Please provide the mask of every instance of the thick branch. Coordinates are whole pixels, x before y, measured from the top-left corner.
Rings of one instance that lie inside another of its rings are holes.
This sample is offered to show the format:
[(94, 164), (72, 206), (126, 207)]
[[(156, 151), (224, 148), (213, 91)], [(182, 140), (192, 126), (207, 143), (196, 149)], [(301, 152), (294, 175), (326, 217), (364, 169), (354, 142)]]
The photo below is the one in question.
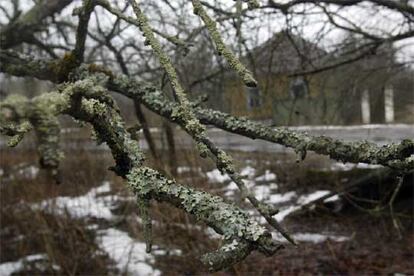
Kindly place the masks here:
[(75, 49), (72, 51), (78, 63), (80, 64), (84, 61), (85, 44), (88, 31), (90, 16), (96, 4), (94, 0), (84, 0), (82, 6), (74, 11), (74, 14), (79, 16), (79, 22), (77, 28)]
[[(191, 188), (178, 185), (172, 180), (168, 180), (158, 172), (152, 169), (145, 167), (133, 169), (128, 176), (129, 184), (135, 193), (140, 197), (146, 197), (167, 202), (195, 216), (198, 220), (202, 221), (212, 228), (226, 239), (241, 239), (249, 244), (249, 252), (256, 248), (262, 252), (270, 255), (275, 253), (281, 247), (272, 242), (270, 233), (251, 219), (243, 212), (235, 206), (225, 203), (221, 197), (213, 196), (206, 192), (197, 191)], [(244, 257), (249, 255), (245, 253)]]
[(24, 42), (31, 41), (34, 33), (37, 32), (43, 28), (43, 21), (48, 17), (58, 13), (71, 3), (74, 0), (48, 0), (46, 1), (37, 1), (37, 4), (29, 10), (29, 11), (22, 15), (16, 20), (7, 25), (0, 30), (0, 47), (4, 49), (10, 48), (18, 45)]
[[(222, 198), (179, 185), (163, 176), (157, 171), (142, 166), (144, 158), (137, 142), (130, 137), (112, 99), (108, 96), (108, 92), (102, 87), (106, 78), (102, 74), (68, 84), (58, 93), (46, 93), (29, 100), (20, 101), (18, 108), (22, 110), (20, 117), (30, 119), (38, 112), (56, 115), (66, 113), (79, 120), (91, 123), (95, 130), (98, 141), (107, 143), (110, 148), (116, 163), (115, 173), (123, 177), (127, 177), (130, 186), (139, 199), (148, 200), (152, 199), (167, 202), (193, 215), (199, 220), (205, 223), (226, 239), (241, 240), (242, 245), (248, 244), (247, 248), (243, 246), (245, 254), (227, 264), (232, 264), (235, 260), (239, 261), (255, 248), (268, 255), (274, 254), (281, 246), (272, 242), (270, 233), (237, 207), (224, 202)], [(208, 265), (213, 269), (222, 265), (215, 263), (214, 259), (208, 258)], [(146, 230), (150, 230), (149, 224)]]
[(312, 0), (292, 0), (285, 3), (277, 3), (276, 1), (270, 0), (268, 6), (262, 6), (263, 8), (268, 7), (276, 8), (282, 10), (280, 11), (286, 12), (292, 7), (297, 5), (309, 3), (315, 4), (330, 4), (340, 6), (351, 6), (356, 5), (363, 2), (369, 2), (375, 5), (385, 7), (389, 9), (397, 11), (401, 13), (406, 14), (410, 16), (414, 16), (414, 7), (408, 4), (409, 3), (404, 3), (400, 1), (386, 0), (316, 0), (318, 1)]
[(13, 95), (8, 97), (0, 103), (0, 133), (10, 136), (13, 136), (9, 143), (10, 146), (16, 146), (23, 138), (26, 133), (34, 128), (38, 142), (38, 152), (41, 160), (39, 161), (41, 168), (47, 169), (51, 171), (52, 175), (56, 176), (58, 167), (63, 155), (59, 147), (60, 133), (60, 128), (59, 123), (55, 115), (50, 113), (50, 109), (45, 109), (37, 102), (31, 106), (27, 106), (27, 100), (24, 96)]
[[(305, 156), (307, 150), (313, 151), (319, 154), (326, 155), (333, 159), (345, 162), (379, 164), (393, 168), (402, 171), (410, 171), (414, 166), (414, 159), (410, 156), (414, 154), (414, 142), (411, 140), (404, 140), (399, 144), (392, 144), (381, 146), (366, 141), (358, 142), (346, 142), (323, 136), (312, 136), (305, 133), (291, 131), (285, 128), (271, 128), (261, 123), (251, 121), (245, 118), (240, 118), (218, 111), (196, 107), (194, 110), (198, 119), (204, 124), (213, 125), (223, 130), (254, 139), (259, 139), (283, 145), (291, 148)], [(172, 116), (174, 108), (174, 104), (168, 102), (154, 87), (135, 84), (133, 80), (126, 80), (119, 82), (118, 79), (114, 79), (111, 89), (130, 97), (135, 98), (139, 98), (144, 105), (151, 110), (177, 123), (177, 119)]]
[[(198, 119), (205, 124), (213, 125), (223, 130), (254, 139), (260, 139), (292, 148), (300, 152), (310, 150), (323, 155), (327, 155), (336, 160), (345, 162), (379, 164), (403, 171), (410, 171), (414, 166), (414, 158), (410, 157), (414, 152), (414, 141), (406, 140), (399, 144), (393, 144), (381, 146), (367, 142), (346, 142), (323, 136), (313, 136), (303, 133), (299, 133), (283, 128), (274, 129), (257, 122), (251, 121), (245, 118), (238, 118), (222, 112), (209, 109), (204, 109), (196, 107), (194, 110)], [(131, 98), (138, 100), (151, 110), (167, 118), (171, 117), (175, 105), (167, 101), (156, 88), (148, 84), (144, 85), (124, 76), (116, 76), (110, 82), (108, 88)], [(0, 57), (3, 62), (0, 71), (17, 76), (30, 76), (45, 80), (53, 80), (57, 77), (52, 65), (57, 61), (50, 61), (36, 60), (29, 57), (21, 56), (9, 51), (0, 50)]]

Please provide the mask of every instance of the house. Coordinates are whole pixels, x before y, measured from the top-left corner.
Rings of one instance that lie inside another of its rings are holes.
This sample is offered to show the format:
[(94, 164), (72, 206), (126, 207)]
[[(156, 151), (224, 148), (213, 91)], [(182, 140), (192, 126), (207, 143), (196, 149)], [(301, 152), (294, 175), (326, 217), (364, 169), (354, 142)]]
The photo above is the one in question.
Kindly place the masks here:
[(298, 74), (298, 72), (311, 71), (324, 65), (342, 61), (340, 55), (326, 52), (315, 44), (288, 32), (279, 32), (270, 39), (247, 54), (242, 60), (252, 71), (259, 84), (256, 88), (246, 87), (235, 73), (227, 72), (222, 75), (219, 86), (213, 87), (208, 91), (215, 94), (210, 106), (238, 116), (244, 116), (257, 120), (269, 121), (275, 125), (305, 125), (383, 123), (392, 123), (396, 122), (409, 123), (414, 123), (414, 99), (412, 71), (398, 65), (394, 60), (392, 47), (388, 45), (379, 49), (376, 53), (356, 62), (330, 70), (309, 74)]

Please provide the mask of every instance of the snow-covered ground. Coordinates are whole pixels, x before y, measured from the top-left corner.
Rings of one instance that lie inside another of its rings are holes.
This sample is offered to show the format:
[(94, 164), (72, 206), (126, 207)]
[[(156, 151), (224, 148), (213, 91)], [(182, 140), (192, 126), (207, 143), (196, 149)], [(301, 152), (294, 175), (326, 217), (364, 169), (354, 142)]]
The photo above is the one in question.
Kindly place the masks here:
[(113, 217), (110, 207), (112, 203), (113, 203), (118, 199), (117, 196), (98, 196), (101, 194), (111, 192), (110, 183), (106, 180), (102, 185), (96, 188), (92, 188), (89, 192), (84, 195), (76, 197), (58, 197), (42, 201), (36, 204), (32, 205), (32, 209), (39, 209), (46, 210), (49, 212), (57, 214), (63, 214), (67, 213), (74, 218), (92, 217), (105, 219), (110, 221)]
[[(348, 240), (352, 237), (345, 236), (326, 233), (327, 234), (315, 233), (295, 233), (291, 235), (294, 240), (298, 242), (303, 242), (320, 243), (329, 240), (337, 242), (343, 242)], [(280, 242), (286, 242), (286, 239), (281, 236), (280, 234), (276, 233), (272, 233), (272, 237)]]
[(336, 162), (331, 164), (330, 168), (324, 170), (329, 171), (349, 171), (355, 169), (377, 169), (382, 167), (384, 166), (374, 164), (358, 163), (357, 164), (351, 163), (346, 163)]
[[(38, 268), (41, 269), (44, 264), (44, 262), (42, 265), (42, 261), (47, 261), (49, 257), (45, 254), (32, 254), (34, 255), (29, 255), (22, 258), (17, 261), (1, 263), (0, 266), (0, 275), (3, 276), (8, 276), (21, 270), (29, 263), (33, 264), (34, 262)], [(59, 271), (60, 270), (59, 266), (55, 265), (52, 265), (52, 267), (55, 271)]]
[(101, 249), (105, 251), (112, 260), (116, 263), (116, 267), (122, 272), (126, 272), (131, 275), (139, 275), (146, 276), (159, 275), (162, 273), (158, 270), (153, 268), (150, 264), (154, 262), (154, 258), (152, 255), (145, 252), (145, 243), (136, 240), (130, 237), (126, 232), (113, 228), (98, 231), (98, 243)]
[[(154, 255), (162, 255), (167, 252), (155, 245), (153, 253), (148, 255), (145, 251), (145, 243), (132, 237), (126, 232), (116, 228), (94, 224), (97, 220), (92, 220), (88, 228), (96, 231), (96, 242), (101, 252), (105, 252), (113, 261), (118, 270), (133, 275), (158, 275), (162, 273), (154, 267)], [(35, 210), (42, 210), (57, 215), (68, 215), (73, 218), (80, 219), (101, 219), (109, 222), (117, 220), (117, 216), (113, 212), (116, 204), (122, 201), (136, 201), (133, 196), (124, 197), (114, 194), (110, 181), (103, 181), (100, 186), (92, 188), (85, 194), (74, 197), (61, 196), (45, 200), (32, 204), (31, 208)], [(246, 185), (257, 198), (280, 209), (275, 218), (280, 222), (303, 206), (330, 193), (328, 190), (321, 190), (306, 194), (299, 194), (295, 191), (279, 192), (277, 175), (268, 169), (261, 174), (248, 163), (240, 171)], [(222, 175), (217, 168), (206, 173), (202, 173), (201, 168), (179, 167), (178, 173), (185, 174), (191, 172), (201, 174), (207, 177), (210, 183), (217, 183), (221, 188), (224, 195), (231, 199), (239, 194), (238, 188), (227, 175)], [(301, 232), (290, 234), (299, 242), (321, 243), (329, 239), (340, 243), (351, 238), (349, 237), (332, 233), (312, 233)], [(23, 268), (25, 263), (48, 258), (43, 253), (24, 257), (19, 261), (0, 264), (0, 275), (9, 275)], [(27, 166), (18, 170), (18, 174), (23, 175), (29, 179), (37, 175), (38, 171), (37, 167)], [(355, 168), (333, 164), (332, 169), (346, 170)], [(212, 229), (208, 229), (207, 234), (212, 238), (221, 238)], [(272, 233), (276, 239), (282, 242), (287, 242), (280, 234)], [(177, 249), (172, 249), (167, 253), (180, 255), (181, 251)], [(333, 201), (340, 200), (338, 196), (334, 196), (324, 201)], [(266, 224), (264, 218), (257, 216), (259, 223)], [(251, 214), (257, 214), (252, 209), (247, 211)], [(153, 220), (153, 224), (159, 226), (159, 222)], [(135, 218), (139, 224), (140, 219)], [(184, 229), (189, 226), (182, 225)], [(362, 165), (354, 165), (357, 167)]]
[[(268, 170), (265, 171), (265, 174), (255, 177), (256, 170), (250, 166), (247, 166), (241, 170), (241, 174), (246, 177), (243, 181), (255, 196), (258, 199), (266, 203), (276, 207), (283, 205), (278, 213), (274, 216), (279, 222), (283, 221), (286, 217), (292, 213), (301, 209), (305, 205), (331, 193), (331, 191), (325, 190), (319, 190), (308, 194), (298, 195), (295, 190), (283, 193), (278, 192), (278, 186), (276, 182), (277, 176)], [(222, 183), (229, 182), (223, 189), (225, 196), (232, 198), (239, 192), (237, 185), (233, 182), (230, 179), (227, 175), (222, 175), (219, 170), (215, 169), (206, 173), (210, 182), (215, 183)], [(339, 196), (335, 195), (324, 200), (324, 202), (327, 202), (339, 200)], [(263, 185), (257, 185), (259, 182), (267, 182)], [(261, 222), (265, 223), (264, 218), (259, 218)], [(286, 204), (288, 202), (291, 204)]]
[[(117, 267), (122, 273), (126, 272), (131, 275), (160, 275), (161, 272), (150, 265), (155, 261), (153, 255), (145, 253), (145, 243), (130, 237), (128, 233), (114, 228), (97, 230), (97, 243), (102, 250), (113, 260)], [(31, 206), (34, 209), (41, 209), (54, 214), (68, 214), (74, 218), (97, 218), (109, 221), (113, 220), (117, 217), (112, 213), (111, 209), (118, 201), (126, 199), (115, 195), (108, 195), (111, 191), (110, 181), (104, 181), (101, 186), (92, 189), (85, 194), (77, 197), (58, 197), (42, 201)], [(91, 224), (90, 229), (98, 228), (96, 224)]]

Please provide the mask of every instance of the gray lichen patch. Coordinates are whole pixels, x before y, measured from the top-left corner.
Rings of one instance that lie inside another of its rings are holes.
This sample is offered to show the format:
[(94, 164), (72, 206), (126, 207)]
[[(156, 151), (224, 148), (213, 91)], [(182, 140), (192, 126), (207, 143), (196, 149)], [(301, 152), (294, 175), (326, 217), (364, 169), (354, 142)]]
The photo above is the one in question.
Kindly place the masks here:
[(272, 244), (269, 232), (236, 206), (227, 203), (221, 198), (202, 191), (198, 191), (191, 188), (178, 185), (172, 180), (168, 180), (158, 172), (150, 168), (144, 167), (134, 168), (127, 176), (129, 186), (138, 197), (147, 197), (161, 201), (169, 202), (195, 216), (198, 220), (202, 221), (211, 227), (218, 233), (222, 235), (227, 239), (233, 238), (245, 240), (257, 245), (268, 246)]
[(412, 170), (414, 163), (409, 157), (414, 154), (414, 141), (409, 139), (404, 140), (398, 144), (391, 144), (380, 146), (367, 141), (347, 142), (324, 136), (311, 136), (305, 133), (295, 132), (285, 128), (271, 128), (260, 123), (251, 121), (245, 118), (238, 118), (222, 112), (208, 109), (196, 108), (195, 113), (202, 123), (211, 124), (224, 130), (242, 135), (254, 139), (260, 139), (295, 149), (303, 159), (306, 155), (306, 151), (313, 151), (319, 154), (326, 155), (333, 159), (345, 162), (379, 164), (393, 168), (402, 172)]
[(18, 145), (22, 140), (24, 137), (24, 135), (32, 129), (32, 125), (27, 121), (23, 121), (22, 123), (10, 123), (0, 124), (0, 133), (5, 134), (3, 135), (11, 136), (7, 144), (10, 147), (14, 147)]
[[(193, 12), (201, 18), (210, 34), (210, 35), (216, 46), (217, 52), (224, 57), (227, 61), (230, 67), (237, 72), (247, 87), (257, 87), (257, 82), (254, 78), (252, 73), (240, 62), (234, 54), (225, 44), (217, 28), (217, 23), (212, 19), (210, 17), (204, 9), (201, 1), (197, 0), (192, 0), (193, 8)], [(249, 7), (255, 7), (259, 4), (255, 1), (249, 1)]]
[(252, 248), (251, 244), (242, 240), (232, 239), (233, 240), (226, 241), (222, 247), (217, 250), (213, 252), (207, 253), (202, 256), (201, 260), (204, 264), (208, 266), (211, 272), (218, 271), (231, 266), (236, 263), (245, 258), (249, 255)]

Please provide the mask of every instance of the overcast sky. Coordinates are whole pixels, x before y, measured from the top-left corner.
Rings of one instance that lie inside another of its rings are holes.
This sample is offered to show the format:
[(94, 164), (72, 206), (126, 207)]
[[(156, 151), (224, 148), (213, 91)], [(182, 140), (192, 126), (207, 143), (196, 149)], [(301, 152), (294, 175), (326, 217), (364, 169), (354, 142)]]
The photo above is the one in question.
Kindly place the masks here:
[[(348, 26), (354, 24), (371, 33), (377, 35), (391, 34), (394, 35), (402, 30), (400, 25), (403, 20), (402, 15), (383, 8), (377, 9), (368, 3), (364, 3), (360, 5), (344, 8), (330, 7), (330, 10), (337, 13), (348, 21), (336, 17), (337, 22), (343, 25)], [(275, 15), (264, 15), (262, 11), (256, 11), (251, 13), (255, 18), (243, 23), (244, 36), (250, 39), (256, 43), (262, 43), (278, 32), (285, 28), (287, 23), (286, 18), (279, 13)], [(299, 12), (306, 9), (308, 13), (312, 12), (316, 15), (298, 16), (290, 17), (289, 24), (306, 39), (314, 41), (316, 36), (324, 29), (324, 22), (326, 22), (326, 17), (320, 14), (320, 8), (314, 8), (310, 9), (311, 5), (300, 5), (293, 10)], [(395, 43), (396, 47), (400, 48), (397, 56), (399, 60), (411, 64), (414, 60), (414, 38), (410, 38)], [(323, 38), (320, 42), (320, 46), (328, 50), (332, 46), (340, 42), (345, 37), (345, 32), (338, 29), (334, 29), (324, 34)], [(190, 3), (186, 9), (181, 13), (188, 16), (182, 16), (181, 20), (185, 20), (187, 24), (194, 22), (193, 26), (199, 26), (201, 22), (192, 12)], [(157, 13), (150, 13), (147, 9), (151, 23), (158, 28), (175, 35), (175, 30), (169, 26), (156, 26), (160, 15)], [(171, 10), (165, 6), (161, 11), (164, 21), (172, 21), (176, 19), (175, 15), (171, 13)], [(106, 12), (103, 16), (99, 14), (101, 23), (110, 27), (114, 21), (114, 17)], [(76, 0), (72, 4), (65, 9), (62, 15), (70, 17), (74, 7), (81, 5), (82, 1)], [(217, 1), (229, 10), (235, 10), (234, 5), (234, 1), (225, 0)], [(29, 9), (33, 4), (33, 0), (21, 0), (21, 6), (24, 11)], [(224, 36), (228, 44), (235, 42), (234, 32), (230, 32)], [(131, 27), (125, 32), (132, 37), (136, 37), (139, 32), (135, 27)], [(177, 6), (184, 0), (177, 0), (169, 2), (173, 5)], [(4, 15), (0, 13), (0, 22), (5, 23), (7, 20)], [(128, 15), (134, 16), (131, 9), (127, 10)], [(93, 28), (95, 24), (95, 20), (91, 20), (91, 27)], [(10, 2), (3, 1), (2, 5), (10, 5)], [(77, 16), (70, 19), (75, 22), (77, 21)], [(207, 11), (214, 17), (213, 11), (209, 10)], [(120, 0), (119, 3), (125, 3), (125, 0)], [(213, 4), (216, 1), (208, 0)], [(268, 1), (260, 1), (264, 4)], [(408, 28), (406, 25), (403, 30)]]

